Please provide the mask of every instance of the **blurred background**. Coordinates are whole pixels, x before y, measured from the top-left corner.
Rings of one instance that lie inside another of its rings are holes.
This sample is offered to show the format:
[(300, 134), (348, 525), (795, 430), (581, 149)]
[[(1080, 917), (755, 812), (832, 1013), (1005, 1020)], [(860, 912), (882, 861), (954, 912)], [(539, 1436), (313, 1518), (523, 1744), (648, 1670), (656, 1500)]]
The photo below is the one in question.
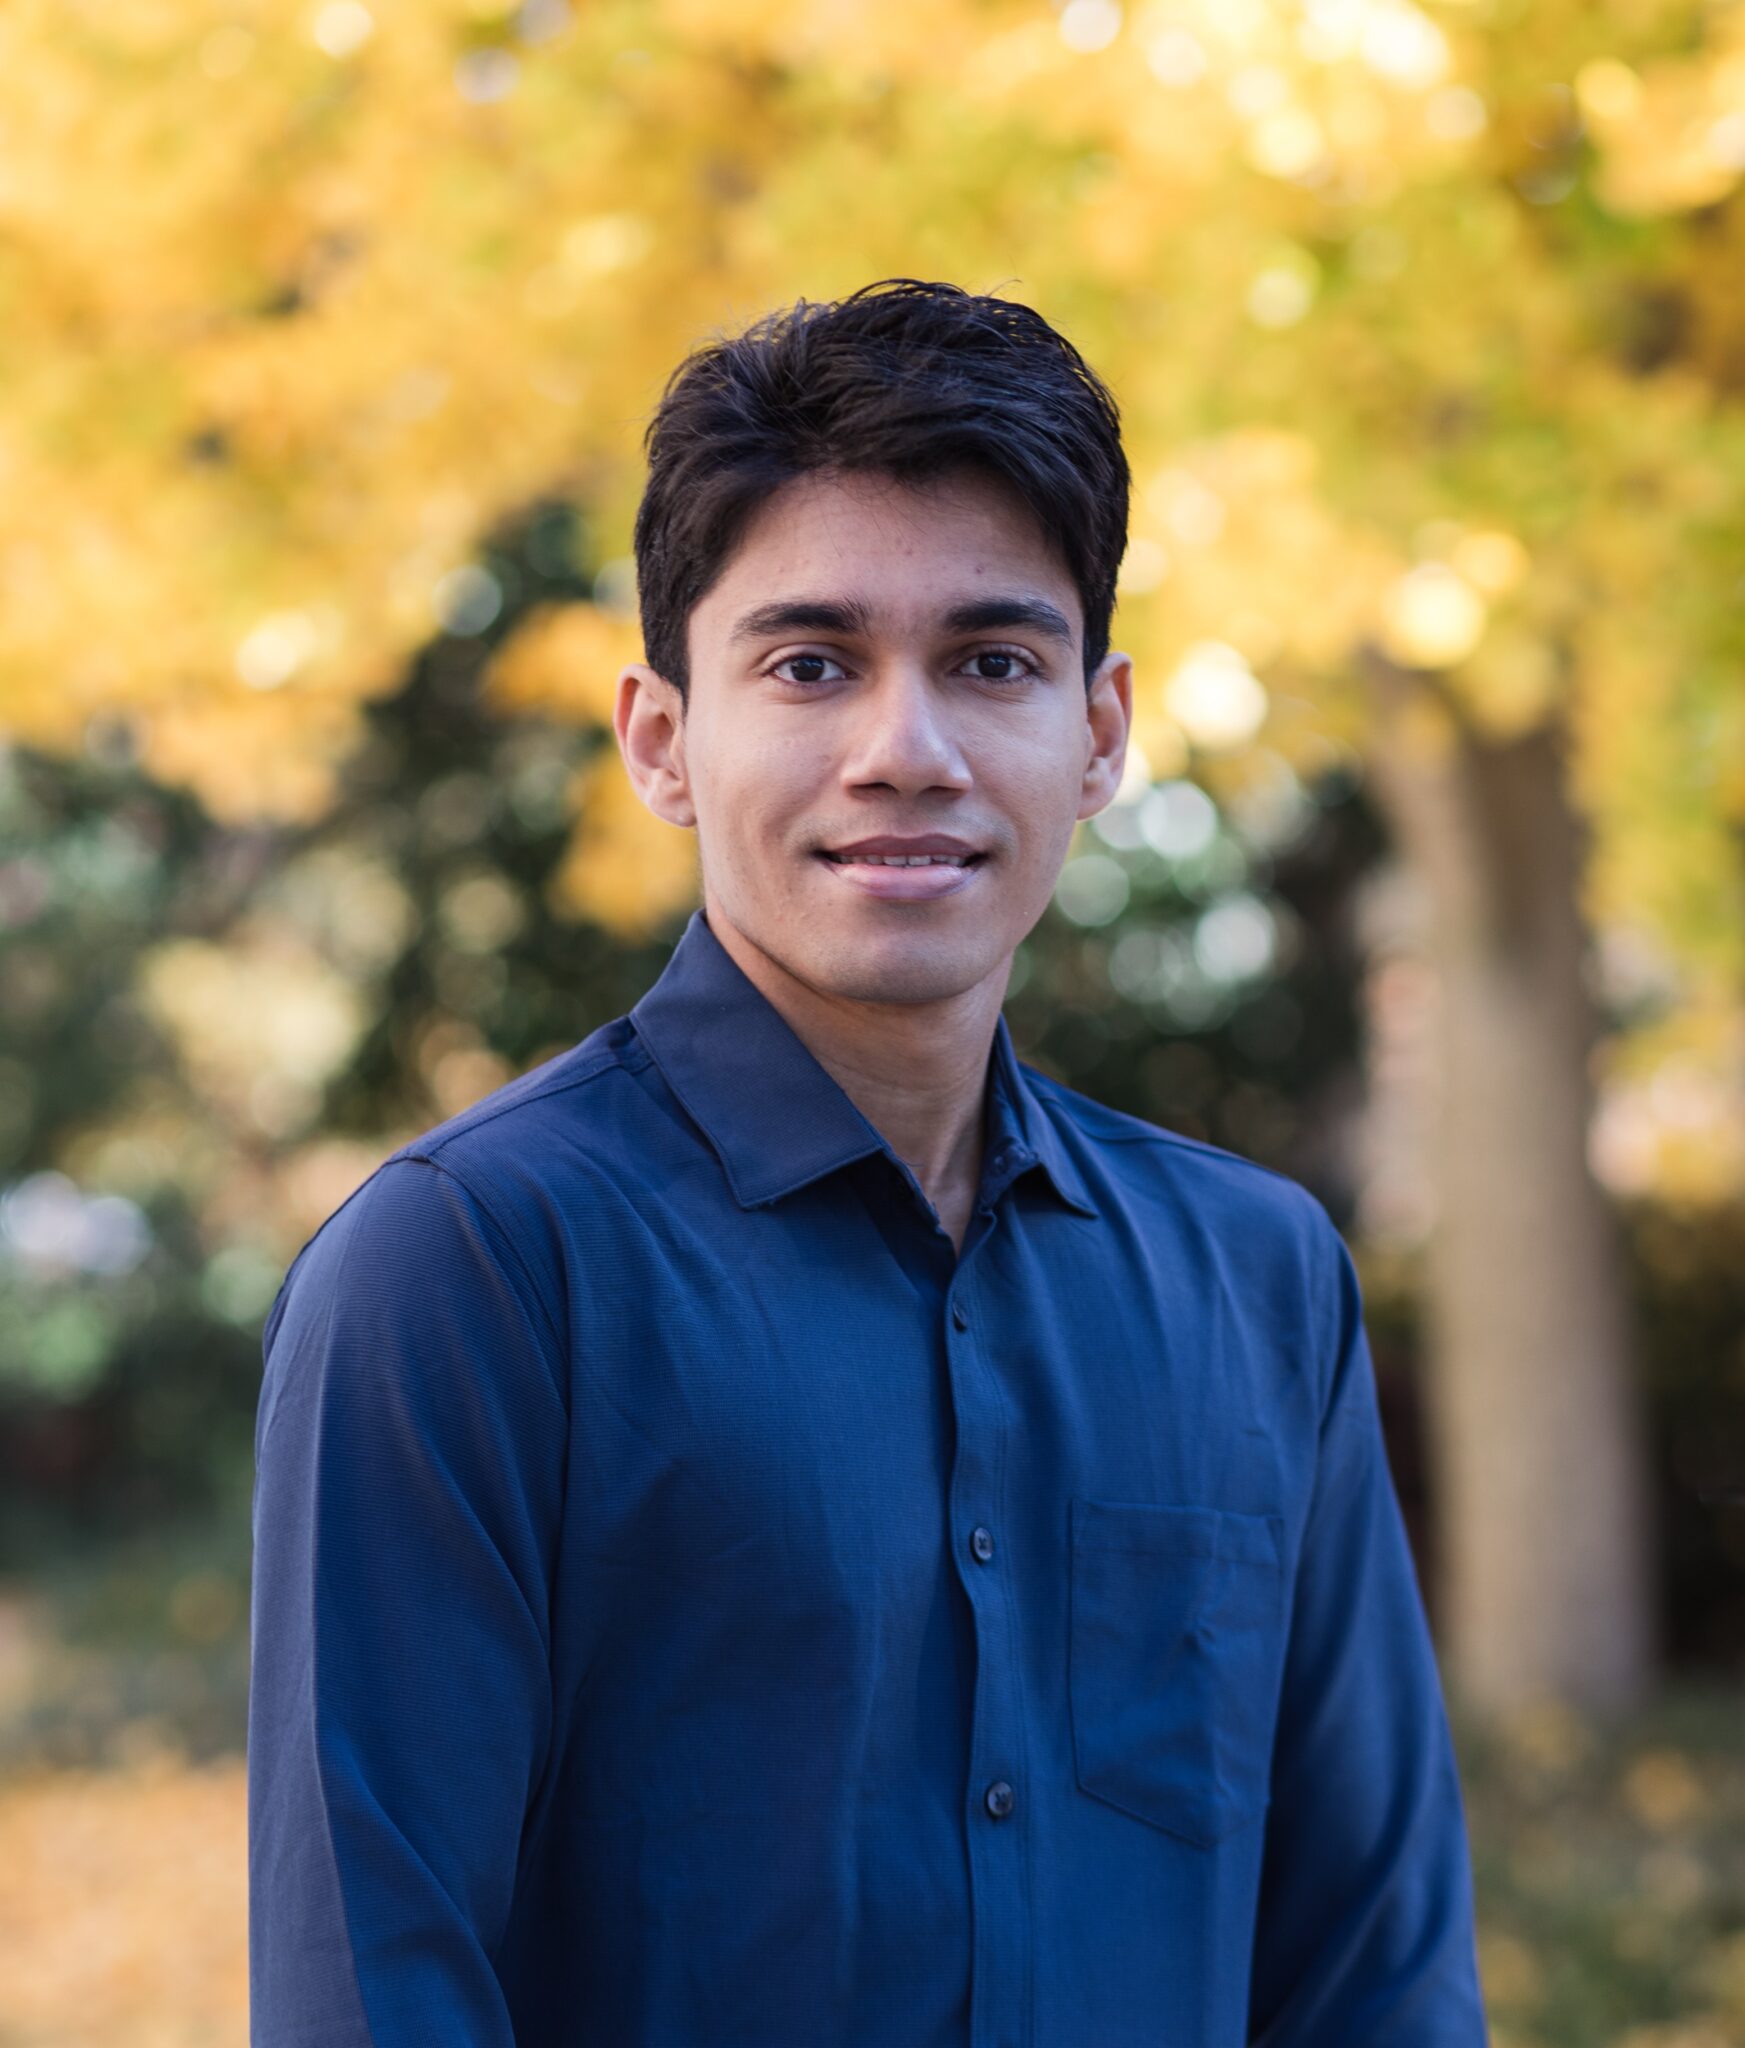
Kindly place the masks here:
[(638, 653), (629, 542), (644, 421), (685, 350), (776, 305), (904, 273), (1022, 297), (1078, 342), (1122, 403), (1137, 489), (1115, 637), (1138, 661), (1136, 745), (1119, 800), (1077, 839), (1050, 912), (1020, 952), (1007, 1013), (1025, 1057), (1098, 1097), (1296, 1176), (1324, 1200), (1357, 1251), (1392, 1455), (1459, 1727), (1497, 2048), (1740, 2048), (1745, 1997), (1745, 5), (1668, 0), (488, 0), (13, 0), (0, 19), (0, 2033), (4, 2048), (213, 2048), (246, 2040), (243, 1767), (252, 1445), (262, 1322), (291, 1256), (386, 1152), (624, 1010), (656, 975), (696, 896), (692, 845), (630, 796), (605, 722), (618, 663)]

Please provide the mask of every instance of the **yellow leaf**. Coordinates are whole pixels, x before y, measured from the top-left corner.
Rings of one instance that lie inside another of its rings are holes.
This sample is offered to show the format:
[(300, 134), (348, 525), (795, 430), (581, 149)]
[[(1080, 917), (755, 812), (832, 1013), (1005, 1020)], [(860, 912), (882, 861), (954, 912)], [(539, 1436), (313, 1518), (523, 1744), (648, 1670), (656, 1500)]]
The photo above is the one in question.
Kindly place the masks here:
[(611, 724), (619, 673), (625, 664), (642, 659), (641, 631), (634, 623), (586, 602), (540, 607), (498, 651), (486, 671), (482, 686), (484, 702), (509, 714), (543, 713), (578, 723)]
[(615, 748), (604, 748), (574, 779), (579, 811), (577, 826), (552, 884), (554, 907), (561, 913), (578, 914), (626, 937), (645, 935), (698, 899), (695, 835), (658, 818), (644, 806), (630, 782)]

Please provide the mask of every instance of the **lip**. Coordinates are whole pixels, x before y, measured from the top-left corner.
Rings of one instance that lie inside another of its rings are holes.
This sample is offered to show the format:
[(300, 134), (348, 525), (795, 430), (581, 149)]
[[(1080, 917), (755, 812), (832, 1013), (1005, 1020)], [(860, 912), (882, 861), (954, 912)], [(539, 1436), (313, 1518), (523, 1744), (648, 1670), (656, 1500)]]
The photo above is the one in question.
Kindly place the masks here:
[[(952, 835), (935, 833), (920, 835), (876, 835), (818, 851), (815, 858), (845, 885), (874, 900), (890, 902), (932, 902), (956, 894), (968, 887), (984, 862), (983, 850)], [(967, 866), (892, 867), (830, 857), (858, 854), (904, 856), (935, 854), (966, 857)]]
[(819, 857), (821, 866), (843, 885), (876, 900), (892, 902), (931, 902), (960, 892), (969, 887), (980, 871), (979, 864), (961, 867), (937, 866), (913, 868), (877, 866), (864, 863), (835, 863)]
[(825, 854), (936, 855), (974, 856), (983, 850), (953, 835), (932, 833), (921, 835), (877, 835), (819, 850)]

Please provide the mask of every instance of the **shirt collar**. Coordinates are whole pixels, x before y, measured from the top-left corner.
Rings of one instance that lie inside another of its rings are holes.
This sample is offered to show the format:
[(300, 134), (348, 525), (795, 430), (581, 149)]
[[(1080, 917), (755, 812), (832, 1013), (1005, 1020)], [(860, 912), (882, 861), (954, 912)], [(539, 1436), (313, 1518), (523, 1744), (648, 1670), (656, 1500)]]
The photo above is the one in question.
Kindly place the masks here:
[[(1053, 1119), (1039, 1100), (1017, 1056), (1004, 1013), (998, 1018), (991, 1056), (993, 1095), (988, 1166), (992, 1166), (1000, 1181), (1039, 1166), (1060, 1197), (1071, 1207), (1092, 1218), (1099, 1213)], [(1010, 1157), (1005, 1167), (994, 1165), (1004, 1147), (1010, 1145)]]
[[(742, 1208), (770, 1202), (850, 1162), (891, 1148), (721, 944), (700, 908), (693, 913), (662, 973), (628, 1015), (666, 1082), (719, 1155), (732, 1192)], [(984, 1184), (991, 1194), (1036, 1166), (1068, 1205), (1089, 1216), (1097, 1214), (1055, 1128), (1026, 1081), (1003, 1014), (998, 1021), (989, 1065), (993, 1084)]]

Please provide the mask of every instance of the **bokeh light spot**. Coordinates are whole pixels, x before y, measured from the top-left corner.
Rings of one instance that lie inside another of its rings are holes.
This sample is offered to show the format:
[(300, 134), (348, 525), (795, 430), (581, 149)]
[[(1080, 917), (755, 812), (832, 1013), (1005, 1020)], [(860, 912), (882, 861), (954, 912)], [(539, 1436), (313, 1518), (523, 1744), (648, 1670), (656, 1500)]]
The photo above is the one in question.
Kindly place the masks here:
[(1483, 634), (1487, 618), (1485, 601), (1466, 579), (1445, 563), (1420, 563), (1396, 581), (1384, 600), (1381, 638), (1386, 652), (1403, 666), (1433, 668), (1452, 666), (1471, 652)]
[(1200, 81), (1208, 71), (1208, 61), (1202, 45), (1190, 31), (1179, 26), (1171, 26), (1150, 37), (1145, 46), (1147, 65), (1159, 82), (1174, 90), (1184, 90)]
[(1064, 916), (1079, 926), (1096, 927), (1111, 923), (1127, 905), (1130, 887), (1127, 873), (1120, 863), (1107, 854), (1085, 853), (1067, 860), (1056, 887), (1055, 899)]
[(311, 27), (312, 39), (325, 54), (337, 60), (343, 59), (358, 50), (375, 32), (375, 21), (369, 10), (357, 0), (328, 0), (316, 12)]
[(1250, 894), (1240, 894), (1214, 904), (1204, 911), (1195, 925), (1193, 944), (1196, 961), (1207, 975), (1215, 981), (1230, 983), (1255, 979), (1265, 974), (1273, 964), (1277, 946), (1277, 933), (1272, 913), (1264, 902)]
[(1252, 739), (1266, 718), (1268, 702), (1265, 690), (1238, 649), (1219, 640), (1196, 643), (1186, 651), (1165, 686), (1164, 704), (1193, 744), (1210, 749), (1234, 748)]
[(444, 629), (452, 635), (464, 637), (484, 632), (494, 621), (502, 609), (503, 591), (497, 578), (479, 564), (464, 564), (440, 579), (435, 592), (435, 609)]
[(1059, 18), (1059, 35), (1069, 48), (1082, 53), (1099, 51), (1112, 43), (1120, 32), (1123, 16), (1122, 9), (1116, 0), (1068, 0)]
[(1145, 842), (1163, 858), (1172, 862), (1197, 858), (1210, 847), (1218, 832), (1218, 812), (1210, 797), (1194, 782), (1177, 779), (1160, 784), (1140, 800), (1139, 825)]

